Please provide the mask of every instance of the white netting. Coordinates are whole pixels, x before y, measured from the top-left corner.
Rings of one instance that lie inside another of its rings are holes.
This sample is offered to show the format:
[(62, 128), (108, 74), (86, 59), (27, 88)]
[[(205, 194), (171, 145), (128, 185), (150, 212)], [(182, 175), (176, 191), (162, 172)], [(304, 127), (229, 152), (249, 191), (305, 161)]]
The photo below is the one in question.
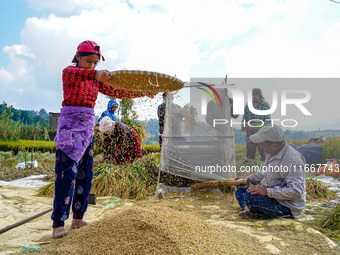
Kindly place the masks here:
[[(203, 85), (201, 86), (197, 85), (185, 87), (179, 91), (168, 93), (165, 117), (165, 123), (164, 132), (162, 136), (163, 140), (161, 162), (161, 171), (185, 178), (196, 180), (214, 180), (219, 179), (236, 178), (236, 173), (231, 169), (235, 169), (235, 147), (233, 130), (229, 123), (231, 116), (230, 107), (227, 89), (214, 87), (219, 95), (222, 103), (222, 107), (218, 98), (209, 88)], [(213, 126), (214, 119), (227, 120), (229, 124)], [(209, 93), (215, 96), (216, 105), (214, 102)]]

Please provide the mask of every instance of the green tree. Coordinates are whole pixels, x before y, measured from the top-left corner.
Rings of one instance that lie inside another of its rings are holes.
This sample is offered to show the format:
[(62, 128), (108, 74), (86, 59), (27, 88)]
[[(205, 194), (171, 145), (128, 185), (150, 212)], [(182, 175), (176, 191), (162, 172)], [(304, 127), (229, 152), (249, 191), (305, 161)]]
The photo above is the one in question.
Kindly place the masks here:
[(22, 123), (28, 125), (33, 125), (34, 123), (34, 118), (31, 113), (30, 113), (27, 111), (23, 111), (21, 112), (21, 116), (20, 118)]
[(4, 101), (1, 108), (0, 106), (0, 115), (7, 109), (7, 105)]
[(41, 108), (39, 112), (40, 116), (44, 119), (48, 121), (49, 119), (49, 115), (45, 109), (43, 108)]
[(136, 121), (138, 117), (136, 113), (133, 109), (134, 102), (133, 99), (124, 99), (122, 100), (121, 101), (120, 107), (121, 113), (121, 122), (122, 122), (127, 125), (129, 125)]
[(20, 121), (21, 111), (14, 109), (12, 109), (12, 114), (13, 112), (12, 119), (15, 121)]
[(159, 126), (158, 119), (155, 119), (151, 118), (145, 122), (145, 128), (144, 126), (146, 133), (146, 139), (144, 142), (145, 145), (152, 144), (157, 144), (159, 143), (158, 134), (159, 130)]
[(41, 116), (40, 115), (36, 115), (35, 117), (34, 115), (33, 122), (35, 126), (37, 125), (46, 127), (48, 126), (48, 122)]
[(11, 106), (8, 110), (8, 108), (4, 109), (3, 110), (0, 116), (0, 140), (16, 140), (19, 138), (21, 131), (21, 126), (20, 122), (15, 121), (12, 119)]

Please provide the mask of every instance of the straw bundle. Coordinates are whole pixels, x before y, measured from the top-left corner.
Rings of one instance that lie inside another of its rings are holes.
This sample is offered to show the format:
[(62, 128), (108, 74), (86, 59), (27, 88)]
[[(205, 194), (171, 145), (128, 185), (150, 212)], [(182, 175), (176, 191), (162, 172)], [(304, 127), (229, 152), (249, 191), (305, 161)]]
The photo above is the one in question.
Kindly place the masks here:
[(328, 189), (329, 188), (321, 183), (323, 182), (314, 178), (311, 178), (306, 180), (306, 184), (307, 200), (311, 200), (310, 201), (314, 200), (329, 199), (336, 198), (336, 193), (335, 193)]
[(198, 183), (193, 184), (190, 186), (190, 190), (193, 192), (201, 192), (209, 190), (216, 189), (229, 186), (240, 184), (238, 185), (246, 185), (247, 183), (247, 179), (222, 179), (224, 180), (209, 181), (205, 181)]
[(184, 86), (184, 82), (174, 77), (164, 74), (156, 72), (141, 71), (135, 70), (119, 70), (111, 72), (111, 79), (107, 83), (111, 85), (116, 88), (127, 89), (127, 90), (149, 92), (164, 92), (178, 90)]

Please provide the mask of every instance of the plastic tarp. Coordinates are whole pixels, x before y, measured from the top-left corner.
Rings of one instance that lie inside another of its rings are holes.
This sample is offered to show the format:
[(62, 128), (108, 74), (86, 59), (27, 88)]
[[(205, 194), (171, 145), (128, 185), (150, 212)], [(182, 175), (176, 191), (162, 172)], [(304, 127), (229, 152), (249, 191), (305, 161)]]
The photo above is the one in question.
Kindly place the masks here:
[(299, 146), (299, 147), (295, 149), (300, 152), (304, 157), (306, 161), (307, 164), (315, 164), (320, 160), (322, 156), (323, 148), (321, 145), (315, 144), (307, 144), (305, 145)]
[(218, 95), (208, 87), (197, 83), (195, 85), (185, 87), (177, 92), (172, 92), (167, 94), (167, 102), (166, 107), (164, 132), (162, 136), (163, 139), (161, 161), (161, 171), (185, 178), (196, 180), (211, 180), (232, 178), (236, 178), (236, 172), (231, 170), (235, 165), (235, 146), (233, 130), (230, 123), (214, 125), (214, 120), (221, 120), (220, 122), (230, 121), (231, 115), (228, 93), (227, 89), (217, 85), (212, 85)]
[(11, 181), (1, 181), (0, 179), (0, 186), (11, 186), (18, 187), (35, 188), (39, 188), (43, 187), (49, 183), (50, 182), (43, 181), (42, 179), (47, 176), (45, 175), (34, 175), (23, 178)]
[[(53, 197), (37, 196), (37, 188), (28, 188), (27, 185), (21, 186), (5, 185), (7, 186), (0, 186), (0, 229), (2, 229), (26, 219), (53, 207)], [(52, 235), (52, 226), (51, 213), (45, 214), (5, 232), (0, 235), (0, 254), (18, 254), (22, 250), (31, 250), (45, 242), (53, 240)], [(89, 223), (95, 222), (105, 217), (106, 210), (112, 208), (118, 203), (128, 206), (129, 204), (118, 198), (107, 196), (109, 197), (96, 197), (96, 205), (89, 205), (89, 206), (84, 219)], [(69, 218), (65, 223), (65, 228), (70, 229), (72, 221), (72, 213)]]
[(303, 145), (298, 147), (298, 146), (294, 144), (288, 143), (291, 146), (298, 151), (303, 155), (305, 159), (307, 164), (309, 165), (313, 164), (317, 164), (319, 160), (320, 160), (322, 156), (323, 148), (322, 146), (314, 143), (310, 144)]

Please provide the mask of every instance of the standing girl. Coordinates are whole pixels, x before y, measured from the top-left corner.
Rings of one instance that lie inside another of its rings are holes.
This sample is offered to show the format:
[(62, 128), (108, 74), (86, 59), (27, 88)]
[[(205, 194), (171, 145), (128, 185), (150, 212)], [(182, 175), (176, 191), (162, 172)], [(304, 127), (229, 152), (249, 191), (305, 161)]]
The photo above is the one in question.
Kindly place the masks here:
[(64, 228), (64, 223), (68, 218), (71, 205), (72, 203), (73, 218), (71, 229), (79, 228), (87, 224), (83, 219), (83, 217), (88, 205), (88, 198), (91, 187), (93, 175), (93, 129), (95, 125), (95, 118), (94, 107), (98, 92), (113, 97), (124, 99), (145, 96), (153, 96), (152, 94), (116, 89), (105, 83), (110, 79), (110, 73), (106, 70), (94, 70), (100, 59), (105, 60), (101, 53), (99, 45), (92, 41), (87, 40), (78, 45), (76, 54), (72, 61), (76, 66), (69, 66), (63, 70), (62, 78), (63, 82), (63, 94), (64, 98), (58, 122), (57, 134), (55, 139), (56, 147), (55, 188), (54, 209), (52, 214), (53, 226), (52, 237), (59, 238), (68, 235), (70, 232)]

